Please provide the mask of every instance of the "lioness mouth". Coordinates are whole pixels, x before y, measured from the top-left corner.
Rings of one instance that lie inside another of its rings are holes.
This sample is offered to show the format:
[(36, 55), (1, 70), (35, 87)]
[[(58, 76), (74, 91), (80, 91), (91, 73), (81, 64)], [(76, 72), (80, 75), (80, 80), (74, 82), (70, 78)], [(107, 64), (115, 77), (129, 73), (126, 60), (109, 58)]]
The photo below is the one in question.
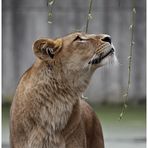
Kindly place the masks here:
[(103, 52), (98, 55), (99, 56), (95, 58), (88, 62), (90, 63), (87, 64), (97, 64), (101, 62), (101, 60), (102, 60), (108, 56), (114, 54), (114, 48), (111, 48), (109, 52), (105, 53), (103, 53)]

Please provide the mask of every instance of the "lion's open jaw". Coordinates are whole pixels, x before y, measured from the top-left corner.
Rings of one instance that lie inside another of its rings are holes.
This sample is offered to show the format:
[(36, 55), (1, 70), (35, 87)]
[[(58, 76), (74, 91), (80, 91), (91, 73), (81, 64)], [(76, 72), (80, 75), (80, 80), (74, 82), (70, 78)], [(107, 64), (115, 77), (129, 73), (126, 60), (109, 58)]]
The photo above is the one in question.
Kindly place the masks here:
[(98, 64), (104, 59), (109, 56), (114, 54), (115, 53), (115, 49), (113, 48), (110, 49), (110, 50), (103, 52), (101, 52), (98, 56), (94, 58), (90, 61), (89, 62), (88, 64)]

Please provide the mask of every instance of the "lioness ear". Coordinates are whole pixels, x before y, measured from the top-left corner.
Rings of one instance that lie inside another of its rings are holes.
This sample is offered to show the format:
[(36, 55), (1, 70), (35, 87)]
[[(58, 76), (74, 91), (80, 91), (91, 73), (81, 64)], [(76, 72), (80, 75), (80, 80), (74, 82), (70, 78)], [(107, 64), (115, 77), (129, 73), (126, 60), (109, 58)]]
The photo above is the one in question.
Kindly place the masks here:
[(44, 38), (46, 39), (40, 39), (36, 41), (35, 42), (33, 45), (33, 50), (36, 56), (41, 59), (44, 60), (46, 60), (53, 59), (56, 53), (58, 53), (62, 47), (62, 39), (52, 40), (53, 39), (48, 39)]

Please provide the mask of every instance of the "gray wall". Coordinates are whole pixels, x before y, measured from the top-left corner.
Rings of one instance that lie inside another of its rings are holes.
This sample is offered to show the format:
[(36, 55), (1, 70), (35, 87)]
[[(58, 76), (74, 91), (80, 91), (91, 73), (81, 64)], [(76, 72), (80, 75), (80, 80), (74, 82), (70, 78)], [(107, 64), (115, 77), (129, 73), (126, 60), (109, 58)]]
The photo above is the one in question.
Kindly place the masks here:
[[(86, 16), (88, 9), (88, 0), (56, 0), (53, 9), (53, 22), (50, 26), (48, 23), (48, 15), (47, 0), (2, 0), (2, 21), (3, 29), (2, 33), (3, 41), (2, 39), (3, 63), (3, 99), (4, 102), (6, 98), (12, 99), (16, 86), (20, 77), (25, 70), (32, 65), (35, 58), (32, 51), (32, 44), (35, 39), (42, 37), (54, 37), (63, 36), (68, 33), (78, 30), (84, 30), (86, 22)], [(124, 93), (127, 85), (128, 73), (128, 58), (130, 42), (130, 33), (129, 29), (131, 16), (131, 0), (120, 0), (120, 6), (119, 4), (119, 0), (94, 0), (92, 13), (93, 17), (89, 26), (89, 33), (106, 33), (111, 35), (115, 46), (117, 50), (118, 59), (120, 64), (116, 67), (112, 66), (108, 66), (97, 70), (93, 76), (92, 80), (85, 94), (88, 96), (90, 101), (105, 102), (123, 102), (122, 96)], [(130, 100), (132, 103), (145, 99), (146, 93), (145, 87), (146, 83), (146, 44), (145, 40), (146, 36), (146, 4), (145, 0), (135, 0), (136, 14), (136, 28), (134, 33), (135, 37), (135, 47), (133, 53), (132, 73), (130, 92)]]

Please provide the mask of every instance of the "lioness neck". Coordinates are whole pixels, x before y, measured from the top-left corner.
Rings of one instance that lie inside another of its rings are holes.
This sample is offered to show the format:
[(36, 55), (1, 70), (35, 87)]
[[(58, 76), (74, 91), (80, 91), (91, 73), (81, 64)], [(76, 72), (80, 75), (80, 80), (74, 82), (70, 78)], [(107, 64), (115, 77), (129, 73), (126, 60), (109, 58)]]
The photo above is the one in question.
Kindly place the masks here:
[[(93, 71), (89, 71), (89, 69), (78, 70), (73, 71), (72, 69), (65, 70), (67, 69), (59, 62), (57, 63), (51, 62), (53, 63), (44, 63), (44, 65), (39, 63), (41, 62), (36, 61), (35, 65), (37, 65), (37, 69), (40, 69), (40, 71), (36, 70), (38, 71), (37, 78), (37, 79), (40, 83), (42, 81), (45, 83), (49, 83), (47, 84), (51, 87), (50, 92), (55, 93), (55, 91), (57, 91), (59, 95), (60, 92), (67, 92), (64, 94), (69, 96), (69, 95), (73, 97), (80, 97), (82, 94), (86, 89), (88, 85), (92, 75)], [(40, 65), (42, 66), (41, 68)], [(63, 96), (65, 97), (67, 96)]]
[[(69, 80), (64, 76), (60, 75), (52, 69), (51, 68), (46, 65), (44, 65), (48, 67), (45, 68), (36, 66), (33, 66), (34, 70), (30, 70), (34, 72), (33, 76), (32, 78), (30, 74), (30, 80), (26, 81), (24, 81), (26, 87), (29, 83), (30, 85), (29, 81), (33, 83), (29, 87), (30, 89), (27, 88), (25, 91), (26, 95), (30, 98), (32, 98), (32, 95), (35, 99), (36, 97), (35, 103), (39, 102), (47, 102), (43, 104), (42, 103), (41, 109), (38, 109), (40, 113), (41, 122), (47, 121), (48, 122), (47, 131), (52, 135), (55, 133), (62, 131), (65, 127), (66, 126), (69, 119), (72, 115), (73, 109), (74, 109), (74, 105), (79, 102), (82, 93), (82, 89), (77, 85), (75, 84), (74, 80)], [(41, 69), (39, 70), (35, 70), (36, 68)], [(60, 74), (62, 73), (61, 71)]]

